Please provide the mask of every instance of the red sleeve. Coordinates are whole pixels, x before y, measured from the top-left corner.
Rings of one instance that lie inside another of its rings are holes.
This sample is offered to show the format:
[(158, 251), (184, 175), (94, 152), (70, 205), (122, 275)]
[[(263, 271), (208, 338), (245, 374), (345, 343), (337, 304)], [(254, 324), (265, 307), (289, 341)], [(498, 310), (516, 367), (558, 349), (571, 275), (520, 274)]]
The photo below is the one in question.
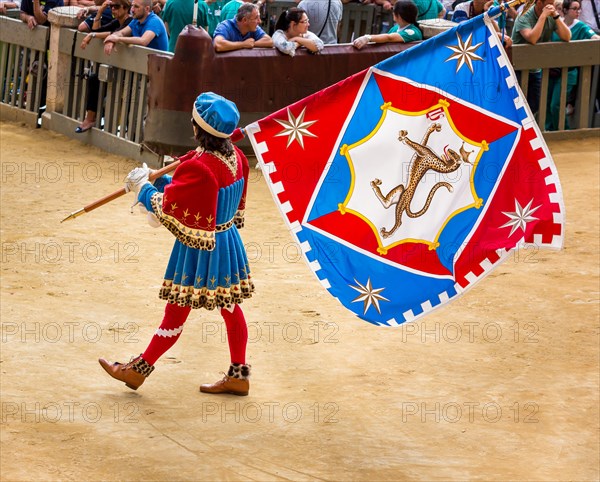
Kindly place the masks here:
[(243, 129), (237, 127), (231, 135), (230, 138), (233, 143), (235, 143), (243, 139), (245, 136)]

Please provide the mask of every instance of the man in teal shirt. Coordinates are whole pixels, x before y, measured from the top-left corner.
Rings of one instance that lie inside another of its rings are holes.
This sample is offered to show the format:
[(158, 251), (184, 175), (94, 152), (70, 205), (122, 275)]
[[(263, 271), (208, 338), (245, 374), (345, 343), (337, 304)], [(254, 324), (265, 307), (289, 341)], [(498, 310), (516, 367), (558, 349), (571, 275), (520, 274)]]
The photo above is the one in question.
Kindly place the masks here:
[(221, 16), (222, 14), (222, 10), (228, 2), (230, 0), (205, 0), (208, 7), (208, 31), (212, 38), (216, 27), (222, 20)]
[(413, 0), (413, 4), (414, 2), (417, 7), (418, 11), (417, 21), (440, 18), (444, 18), (446, 11), (444, 8), (442, 3), (438, 0)]
[(247, 2), (251, 2), (251, 0), (230, 0), (223, 8), (221, 12), (221, 21), (235, 18), (235, 17), (240, 6)]
[[(518, 17), (515, 22), (512, 35), (513, 44), (527, 44), (535, 45), (542, 42), (549, 42), (553, 32), (556, 32), (560, 39), (564, 41), (569, 41), (571, 37), (570, 30), (564, 23), (556, 11), (552, 0), (536, 0), (534, 7)], [(527, 101), (532, 112), (535, 116), (539, 108), (541, 89), (541, 69), (530, 70), (528, 84)], [(517, 73), (517, 77), (520, 81), (520, 73)]]

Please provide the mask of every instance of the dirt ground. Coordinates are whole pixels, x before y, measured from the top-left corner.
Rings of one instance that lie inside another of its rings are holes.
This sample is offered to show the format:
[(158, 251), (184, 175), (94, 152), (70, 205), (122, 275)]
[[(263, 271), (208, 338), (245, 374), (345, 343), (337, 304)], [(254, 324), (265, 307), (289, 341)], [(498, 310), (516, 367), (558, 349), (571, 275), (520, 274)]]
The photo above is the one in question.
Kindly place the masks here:
[(213, 396), (199, 393), (198, 384), (215, 381), (229, 365), (224, 327), (217, 312), (193, 312), (178, 343), (157, 364), (157, 369), (137, 392), (108, 377), (96, 361), (101, 356), (123, 361), (142, 352), (161, 319), (164, 303), (156, 297), (173, 239), (165, 229), (152, 229), (141, 214), (130, 212), (131, 196), (61, 225), (60, 220), (76, 209), (118, 188), (134, 163), (46, 131), (2, 122), (0, 133), (1, 159), (1, 415), (0, 476), (3, 481), (197, 480), (548, 480), (599, 480), (599, 140), (593, 139), (550, 143), (563, 187), (566, 207), (566, 243), (563, 252), (522, 250), (464, 296), (418, 322), (398, 328), (374, 327), (352, 316), (323, 289), (300, 258), (258, 170), (252, 172), (244, 236), (258, 293), (243, 305), (249, 325), (248, 361), (254, 366), (249, 397)]

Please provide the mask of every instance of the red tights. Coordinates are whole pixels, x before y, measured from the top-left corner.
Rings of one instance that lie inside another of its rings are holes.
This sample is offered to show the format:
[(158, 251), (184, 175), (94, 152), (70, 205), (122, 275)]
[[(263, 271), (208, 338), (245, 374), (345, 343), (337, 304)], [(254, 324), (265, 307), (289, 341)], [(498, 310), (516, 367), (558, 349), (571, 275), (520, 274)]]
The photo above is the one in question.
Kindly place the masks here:
[[(163, 320), (160, 326), (152, 338), (146, 350), (142, 355), (143, 359), (151, 365), (154, 365), (159, 358), (169, 349), (173, 346), (178, 339), (183, 329), (183, 326), (191, 310), (191, 307), (181, 307), (175, 304), (167, 303)], [(220, 310), (225, 322), (227, 331), (227, 336), (232, 363), (238, 363), (245, 364), (245, 356), (248, 333), (245, 318), (239, 305), (235, 305), (233, 313), (224, 308)]]

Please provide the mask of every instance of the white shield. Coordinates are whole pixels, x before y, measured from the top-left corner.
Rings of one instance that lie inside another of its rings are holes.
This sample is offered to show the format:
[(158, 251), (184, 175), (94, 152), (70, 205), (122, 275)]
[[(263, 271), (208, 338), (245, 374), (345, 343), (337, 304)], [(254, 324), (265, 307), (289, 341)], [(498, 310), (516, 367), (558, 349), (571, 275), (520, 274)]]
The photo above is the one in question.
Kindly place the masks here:
[[(456, 131), (446, 109), (441, 106), (436, 106), (427, 112), (414, 115), (384, 105), (382, 118), (375, 129), (366, 137), (347, 147), (345, 154), (353, 172), (353, 184), (344, 205), (345, 210), (359, 216), (369, 223), (378, 237), (380, 252), (384, 253), (393, 246), (408, 242), (423, 242), (434, 250), (438, 245), (438, 239), (444, 227), (453, 216), (467, 209), (481, 206), (481, 201), (474, 190), (473, 175), (479, 158), (485, 146), (471, 142)], [(418, 183), (411, 179), (411, 168), (418, 156), (415, 150), (406, 143), (398, 140), (400, 131), (406, 131), (406, 138), (418, 144), (425, 145), (433, 152), (434, 156), (443, 160), (447, 148), (459, 153), (461, 149), (468, 152), (467, 162), (461, 161), (457, 169), (448, 173), (441, 173), (432, 168), (427, 170)], [(402, 185), (412, 213), (419, 213), (425, 206), (430, 193), (439, 182), (450, 183), (451, 191), (446, 184), (438, 187), (430, 200), (429, 208), (418, 217), (412, 217), (398, 209), (398, 195), (393, 196), (393, 202), (386, 208), (377, 195), (373, 186), (373, 181), (378, 182), (382, 196), (386, 197), (393, 190)], [(437, 123), (440, 127), (425, 138), (430, 127)], [(413, 193), (409, 188), (410, 184), (416, 186)], [(398, 226), (398, 215), (401, 221)]]

